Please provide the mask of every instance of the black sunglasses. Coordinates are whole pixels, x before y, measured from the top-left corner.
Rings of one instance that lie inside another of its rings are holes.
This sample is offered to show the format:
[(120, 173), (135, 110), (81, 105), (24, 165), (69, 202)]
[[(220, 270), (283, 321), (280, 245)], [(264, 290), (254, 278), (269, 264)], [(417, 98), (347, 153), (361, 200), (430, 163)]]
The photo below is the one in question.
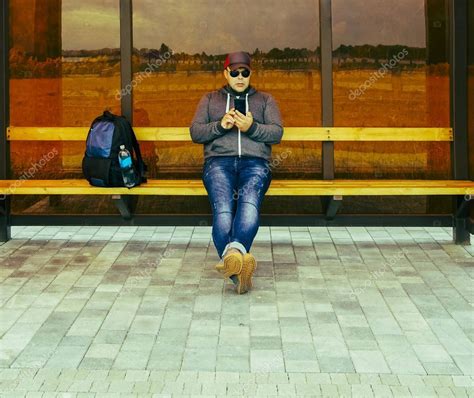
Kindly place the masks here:
[(242, 71), (237, 70), (233, 70), (229, 71), (230, 76), (234, 78), (238, 77), (240, 73), (244, 78), (248, 78), (249, 77), (251, 72), (247, 69), (243, 69)]

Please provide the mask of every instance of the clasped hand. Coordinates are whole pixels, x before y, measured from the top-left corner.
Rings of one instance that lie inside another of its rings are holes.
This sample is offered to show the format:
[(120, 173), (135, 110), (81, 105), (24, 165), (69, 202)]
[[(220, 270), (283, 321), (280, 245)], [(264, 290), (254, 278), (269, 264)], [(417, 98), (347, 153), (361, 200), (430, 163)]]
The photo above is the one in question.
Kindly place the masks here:
[(234, 125), (238, 127), (241, 132), (247, 132), (250, 128), (253, 122), (253, 117), (250, 111), (245, 116), (234, 108), (233, 108), (221, 119), (221, 126), (225, 129), (231, 129)]

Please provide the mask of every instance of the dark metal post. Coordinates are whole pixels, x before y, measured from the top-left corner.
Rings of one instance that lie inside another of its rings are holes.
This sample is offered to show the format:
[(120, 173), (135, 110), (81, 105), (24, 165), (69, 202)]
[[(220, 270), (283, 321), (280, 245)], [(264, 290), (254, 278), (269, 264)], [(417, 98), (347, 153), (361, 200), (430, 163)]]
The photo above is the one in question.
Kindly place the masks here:
[[(333, 116), (333, 81), (332, 36), (332, 0), (319, 0), (320, 18), (320, 36), (321, 58), (321, 89), (322, 123), (322, 127), (333, 127), (334, 123)], [(322, 147), (323, 175), (323, 179), (334, 179), (334, 142), (323, 142)]]
[(133, 124), (133, 88), (132, 84), (133, 76), (133, 65), (132, 61), (133, 49), (133, 21), (132, 0), (120, 0), (120, 38), (121, 60), (121, 109), (122, 115), (126, 117), (129, 122)]
[[(451, 114), (451, 125), (454, 131), (454, 139), (451, 149), (451, 154), (453, 174), (454, 179), (461, 180), (469, 180), (469, 172), (468, 133), (468, 105), (467, 101), (468, 71), (467, 53), (468, 43), (468, 28), (467, 24), (468, 6), (468, 0), (449, 0), (449, 7), (450, 29), (450, 52), (451, 74), (450, 78)], [(453, 232), (455, 243), (466, 245), (470, 244), (469, 221), (469, 206), (465, 204), (465, 198), (461, 196), (454, 198), (453, 209), (454, 219)]]
[[(9, 1), (3, 1), (0, 7), (0, 130), (0, 179), (3, 180), (9, 179), (10, 171), (10, 152), (9, 143), (7, 139), (7, 128), (9, 125), (9, 46), (10, 39), (9, 32)], [(0, 242), (8, 241), (11, 237), (10, 196), (0, 195)]]
[[(320, 22), (320, 37), (321, 59), (321, 95), (322, 127), (334, 127), (333, 102), (333, 54), (332, 31), (332, 0), (319, 0)], [(335, 178), (334, 141), (324, 141), (322, 144), (322, 163), (323, 179), (327, 180), (331, 180)], [(327, 220), (333, 220), (342, 204), (342, 196), (333, 197), (321, 197), (324, 212), (325, 211)]]
[[(468, 75), (469, 73), (468, 82), (468, 114), (469, 148), (470, 180), (474, 180), (474, 2), (468, 2)], [(470, 216), (470, 230), (471, 234), (474, 234), (474, 206), (471, 201)]]

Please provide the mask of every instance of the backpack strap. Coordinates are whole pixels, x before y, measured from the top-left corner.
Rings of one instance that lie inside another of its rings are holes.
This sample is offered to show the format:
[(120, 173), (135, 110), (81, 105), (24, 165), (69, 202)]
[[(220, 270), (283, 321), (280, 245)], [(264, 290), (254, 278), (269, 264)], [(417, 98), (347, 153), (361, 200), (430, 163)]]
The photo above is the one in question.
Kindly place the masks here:
[(113, 120), (116, 116), (109, 111), (110, 110), (105, 110), (103, 113), (102, 117), (109, 118), (107, 119), (111, 119)]

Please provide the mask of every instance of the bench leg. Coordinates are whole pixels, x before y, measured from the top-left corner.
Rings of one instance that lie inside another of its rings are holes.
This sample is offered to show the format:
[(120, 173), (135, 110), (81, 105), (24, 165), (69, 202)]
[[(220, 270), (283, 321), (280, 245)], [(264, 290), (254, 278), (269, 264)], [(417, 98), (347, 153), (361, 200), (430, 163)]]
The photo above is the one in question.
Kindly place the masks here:
[(342, 201), (343, 197), (341, 196), (334, 196), (330, 197), (323, 197), (323, 208), (326, 214), (326, 219), (329, 220), (333, 220), (337, 214), (342, 204)]
[(10, 196), (0, 195), (0, 242), (6, 242), (11, 239), (11, 229), (10, 206)]
[(132, 218), (134, 212), (136, 207), (138, 197), (134, 195), (112, 195), (112, 200), (115, 204), (123, 218), (128, 220)]
[(453, 236), (455, 244), (460, 245), (470, 245), (469, 215), (469, 203), (473, 197), (469, 195), (455, 197), (455, 209), (453, 231)]

